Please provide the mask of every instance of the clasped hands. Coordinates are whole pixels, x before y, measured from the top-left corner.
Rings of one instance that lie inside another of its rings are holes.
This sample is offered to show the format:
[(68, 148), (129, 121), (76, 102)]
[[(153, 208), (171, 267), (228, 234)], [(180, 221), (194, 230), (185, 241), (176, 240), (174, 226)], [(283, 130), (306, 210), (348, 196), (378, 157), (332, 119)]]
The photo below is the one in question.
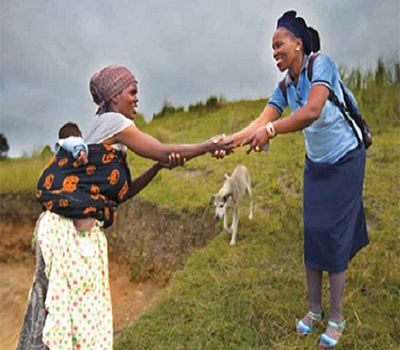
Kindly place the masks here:
[[(210, 152), (214, 158), (223, 159), (224, 157), (233, 153), (233, 149), (236, 147), (232, 138), (225, 135), (225, 134), (215, 136), (208, 141), (210, 146)], [(239, 146), (241, 147), (249, 144), (249, 148), (245, 153), (250, 154), (253, 150), (260, 153), (263, 148), (268, 142), (270, 138), (268, 132), (265, 127), (260, 127), (249, 137), (244, 139)], [(163, 167), (170, 169), (174, 168), (178, 166), (183, 166), (187, 160), (176, 153), (169, 154), (169, 163), (158, 163)]]
[[(212, 154), (216, 152), (221, 152), (223, 156), (231, 154), (233, 151), (234, 145), (232, 139), (228, 138), (224, 135), (219, 135), (206, 141), (203, 145), (205, 145), (207, 150)], [(172, 169), (178, 166), (183, 166), (186, 162), (186, 158), (182, 157), (179, 153), (171, 153), (168, 157), (168, 162), (158, 162), (158, 167)]]
[[(254, 150), (256, 152), (261, 152), (263, 148), (268, 142), (270, 138), (268, 133), (265, 127), (260, 127), (250, 136), (244, 139), (237, 147), (241, 147), (246, 145), (250, 145), (246, 153), (249, 154)], [(233, 153), (233, 149), (228, 153), (222, 150), (216, 150), (212, 156), (218, 159), (223, 159), (227, 155)], [(217, 142), (228, 139), (230, 139), (224, 134), (215, 137), (214, 139)]]

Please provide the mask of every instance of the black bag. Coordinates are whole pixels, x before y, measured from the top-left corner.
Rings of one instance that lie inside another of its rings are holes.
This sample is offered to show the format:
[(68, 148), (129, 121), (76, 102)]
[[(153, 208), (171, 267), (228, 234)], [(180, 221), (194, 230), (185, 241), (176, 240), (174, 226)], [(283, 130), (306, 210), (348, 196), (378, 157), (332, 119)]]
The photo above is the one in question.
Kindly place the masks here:
[[(340, 84), (343, 94), (345, 104), (341, 103), (335, 93), (331, 90), (330, 90), (328, 99), (334, 103), (341, 111), (344, 117), (351, 127), (356, 135), (360, 144), (363, 140), (366, 150), (370, 147), (372, 143), (372, 135), (370, 130), (366, 122), (354, 107), (352, 102), (349, 96), (346, 92), (341, 81)], [(360, 129), (362, 134), (362, 140), (360, 140), (358, 134), (355, 129), (352, 120), (355, 122)]]
[[(365, 121), (359, 112), (354, 106), (352, 102), (350, 97), (346, 91), (344, 84), (340, 80), (340, 85), (343, 93), (344, 99), (344, 104), (340, 101), (332, 89), (329, 93), (328, 99), (338, 107), (342, 113), (343, 116), (349, 124), (356, 136), (360, 145), (363, 140), (366, 149), (370, 147), (372, 143), (372, 135), (370, 129)], [(308, 73), (307, 75), (310, 83), (312, 79), (312, 75), (313, 63), (315, 59), (320, 53), (313, 53), (310, 57), (308, 64)], [(286, 100), (287, 100), (287, 94), (286, 77), (279, 84), (279, 85)], [(362, 135), (362, 141), (360, 139), (352, 121), (354, 121), (361, 131)]]

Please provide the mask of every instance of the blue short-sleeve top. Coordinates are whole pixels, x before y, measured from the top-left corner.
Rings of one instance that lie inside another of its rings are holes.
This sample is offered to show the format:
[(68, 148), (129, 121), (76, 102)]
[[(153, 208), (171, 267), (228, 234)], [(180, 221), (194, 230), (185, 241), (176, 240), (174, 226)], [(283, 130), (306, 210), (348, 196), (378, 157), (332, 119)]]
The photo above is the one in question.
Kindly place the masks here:
[[(320, 117), (303, 130), (307, 155), (311, 161), (319, 163), (334, 163), (344, 156), (350, 150), (355, 149), (358, 145), (358, 140), (352, 129), (348, 123), (344, 118), (340, 110), (331, 101), (327, 100), (323, 109)], [(340, 76), (339, 71), (333, 61), (327, 56), (323, 54), (319, 54), (315, 59), (313, 63), (313, 72), (311, 81), (310, 82), (307, 75), (308, 63), (310, 56), (305, 56), (297, 85), (288, 70), (285, 79), (287, 89), (287, 101), (279, 85), (274, 91), (267, 104), (272, 106), (281, 114), (288, 105), (292, 113), (296, 111), (307, 104), (309, 93), (312, 86), (319, 85), (323, 85), (333, 90), (341, 102), (343, 102), (343, 94), (340, 85)], [(361, 131), (355, 126), (358, 133), (361, 137)]]

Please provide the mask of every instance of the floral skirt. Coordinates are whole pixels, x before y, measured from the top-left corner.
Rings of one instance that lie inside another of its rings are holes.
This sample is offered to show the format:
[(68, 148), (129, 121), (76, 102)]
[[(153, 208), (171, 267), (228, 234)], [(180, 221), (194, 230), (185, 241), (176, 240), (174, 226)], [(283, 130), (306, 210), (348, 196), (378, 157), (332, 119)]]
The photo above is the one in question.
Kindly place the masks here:
[(73, 224), (72, 220), (47, 211), (40, 217), (35, 234), (45, 264), (44, 273), (48, 280), (48, 286), (44, 304), (47, 313), (42, 332), (42, 341), (49, 349), (112, 349), (113, 345), (112, 314), (108, 272), (107, 242), (102, 228), (97, 224), (90, 232), (78, 233)]

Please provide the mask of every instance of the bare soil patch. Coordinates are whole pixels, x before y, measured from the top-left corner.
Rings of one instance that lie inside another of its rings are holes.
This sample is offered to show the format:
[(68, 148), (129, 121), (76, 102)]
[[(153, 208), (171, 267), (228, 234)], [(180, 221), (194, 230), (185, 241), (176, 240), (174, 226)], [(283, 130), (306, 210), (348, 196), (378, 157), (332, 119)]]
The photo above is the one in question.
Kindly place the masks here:
[[(1, 258), (0, 267), (0, 349), (15, 349), (20, 329), (26, 309), (28, 297), (35, 271), (35, 257), (30, 248), (30, 243), (35, 223), (25, 223), (21, 225), (9, 223), (0, 222), (1, 242), (0, 254)], [(129, 265), (117, 263), (114, 259), (110, 258), (109, 265), (110, 284), (113, 308), (113, 315), (115, 338), (119, 335), (124, 327), (132, 323), (142, 314), (154, 305), (159, 287), (156, 283), (150, 280), (139, 282), (130, 281)]]
[[(114, 335), (117, 340), (124, 328), (130, 325), (141, 315), (150, 309), (157, 302), (157, 291), (168, 282), (173, 271), (183, 267), (186, 260), (194, 250), (204, 246), (216, 235), (215, 225), (211, 214), (201, 210), (191, 213), (183, 209), (178, 213), (135, 198), (118, 209), (118, 219), (112, 228), (106, 231), (109, 247), (109, 274), (113, 309)], [(26, 308), (28, 297), (35, 271), (35, 256), (30, 247), (36, 219), (40, 213), (40, 208), (32, 195), (0, 195), (0, 349), (15, 349)]]

